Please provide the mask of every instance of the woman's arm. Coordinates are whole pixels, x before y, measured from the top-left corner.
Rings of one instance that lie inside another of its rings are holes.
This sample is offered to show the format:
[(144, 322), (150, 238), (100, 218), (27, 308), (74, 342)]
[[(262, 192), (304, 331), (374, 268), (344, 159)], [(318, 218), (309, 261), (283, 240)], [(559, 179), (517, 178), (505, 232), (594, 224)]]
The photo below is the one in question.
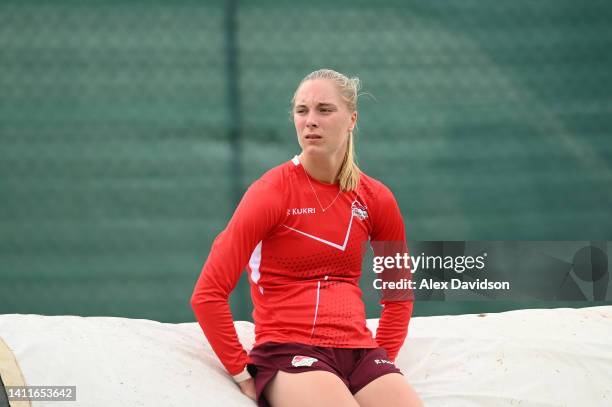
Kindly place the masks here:
[[(245, 268), (255, 247), (280, 220), (283, 215), (282, 198), (279, 190), (269, 182), (259, 179), (246, 192), (226, 228), (218, 235), (213, 244), (210, 253), (197, 282), (191, 300), (191, 304), (198, 321), (211, 346), (230, 375), (235, 376), (244, 372), (249, 357), (239, 341), (228, 302), (228, 297), (236, 285), (242, 272)], [(246, 374), (236, 378), (237, 382), (245, 379)]]
[(382, 300), (381, 303), (383, 306), (375, 339), (379, 346), (383, 347), (386, 351), (391, 361), (395, 361), (398, 353), (404, 342), (406, 335), (413, 308), (413, 300), (397, 301), (388, 301)]
[[(385, 186), (381, 184), (373, 214), (373, 227), (371, 238), (375, 256), (394, 256), (398, 253), (408, 255), (408, 249), (406, 244), (405, 229), (400, 209), (391, 191)], [(413, 294), (406, 289), (398, 290), (382, 289), (380, 302), (382, 309), (376, 336), (377, 343), (386, 350), (390, 360), (394, 361), (405, 339), (413, 308)], [(384, 281), (400, 281), (411, 278), (410, 268), (394, 268), (385, 270), (380, 276)]]

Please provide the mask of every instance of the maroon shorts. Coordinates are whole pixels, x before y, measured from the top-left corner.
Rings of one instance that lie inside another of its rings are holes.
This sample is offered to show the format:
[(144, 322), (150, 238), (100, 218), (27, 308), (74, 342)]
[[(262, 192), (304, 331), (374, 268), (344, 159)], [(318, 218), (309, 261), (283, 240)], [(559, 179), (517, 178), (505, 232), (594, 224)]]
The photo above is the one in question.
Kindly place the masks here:
[(390, 373), (401, 373), (399, 369), (389, 360), (386, 351), (382, 348), (337, 348), (313, 346), (297, 343), (283, 343), (267, 342), (253, 348), (249, 354), (253, 364), (248, 364), (247, 368), (255, 380), (258, 407), (271, 407), (263, 395), (264, 388), (275, 376), (279, 370), (290, 373), (296, 373), (320, 370), (328, 371), (338, 376), (345, 384), (352, 394), (356, 393), (366, 385), (381, 376)]

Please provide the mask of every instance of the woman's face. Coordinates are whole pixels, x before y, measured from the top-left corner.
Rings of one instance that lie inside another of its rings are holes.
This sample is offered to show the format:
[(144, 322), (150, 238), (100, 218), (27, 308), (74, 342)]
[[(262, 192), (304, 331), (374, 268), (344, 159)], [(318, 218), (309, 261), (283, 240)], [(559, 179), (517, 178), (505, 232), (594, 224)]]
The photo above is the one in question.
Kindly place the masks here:
[(358, 113), (349, 111), (336, 86), (331, 80), (321, 79), (305, 81), (297, 91), (293, 113), (294, 122), (299, 143), (304, 153), (333, 156), (341, 159), (344, 155), (347, 143), (348, 133), (354, 129)]

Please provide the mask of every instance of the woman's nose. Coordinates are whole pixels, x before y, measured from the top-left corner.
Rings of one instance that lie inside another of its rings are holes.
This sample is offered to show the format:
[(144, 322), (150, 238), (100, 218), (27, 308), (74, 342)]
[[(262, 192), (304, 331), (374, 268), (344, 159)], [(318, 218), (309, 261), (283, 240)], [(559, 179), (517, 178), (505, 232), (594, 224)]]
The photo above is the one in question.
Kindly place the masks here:
[(317, 122), (312, 114), (309, 114), (306, 121), (306, 126), (310, 128), (314, 128), (318, 127), (318, 123)]

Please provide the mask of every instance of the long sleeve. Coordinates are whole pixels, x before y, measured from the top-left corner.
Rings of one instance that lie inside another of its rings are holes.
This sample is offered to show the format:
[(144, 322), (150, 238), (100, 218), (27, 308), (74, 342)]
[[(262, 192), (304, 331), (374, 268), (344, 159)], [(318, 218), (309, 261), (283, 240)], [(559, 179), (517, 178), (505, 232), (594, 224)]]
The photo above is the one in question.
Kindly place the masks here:
[(384, 305), (381, 315), (375, 339), (379, 345), (385, 349), (391, 361), (394, 361), (404, 341), (407, 334), (408, 325), (410, 320), (413, 309), (413, 301), (409, 300), (401, 301), (384, 301), (380, 302)]
[(256, 245), (283, 219), (283, 199), (279, 189), (275, 186), (261, 179), (251, 185), (243, 197), (226, 228), (216, 238), (196, 284), (191, 299), (191, 304), (195, 315), (208, 341), (224, 366), (231, 375), (240, 374), (248, 361), (248, 356), (238, 339), (228, 301), (228, 297), (236, 285)]
[[(380, 303), (382, 308), (375, 340), (382, 347), (386, 350), (390, 359), (394, 361), (405, 340), (413, 308), (413, 293), (406, 289), (401, 290), (395, 289), (382, 290)], [(375, 256), (394, 256), (398, 254), (408, 254), (408, 249), (406, 243), (404, 224), (400, 210), (392, 193), (386, 186), (381, 185), (373, 219), (374, 223), (371, 238)], [(399, 281), (411, 279), (411, 273), (408, 267), (385, 269), (380, 276), (383, 281)]]

